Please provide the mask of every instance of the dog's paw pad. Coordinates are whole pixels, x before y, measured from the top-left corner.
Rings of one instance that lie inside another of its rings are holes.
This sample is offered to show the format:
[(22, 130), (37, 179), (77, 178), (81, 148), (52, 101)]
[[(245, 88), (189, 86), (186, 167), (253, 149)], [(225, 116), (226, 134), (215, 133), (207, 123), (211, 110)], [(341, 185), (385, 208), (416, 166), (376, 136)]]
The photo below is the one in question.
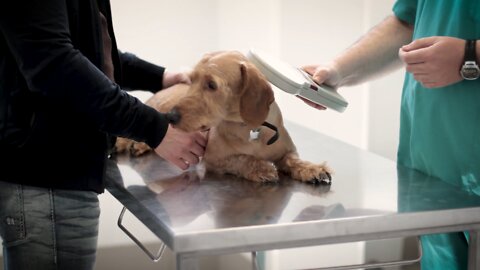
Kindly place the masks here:
[(306, 182), (313, 184), (326, 184), (330, 185), (332, 181), (332, 179), (331, 174), (327, 172), (323, 173), (322, 173), (318, 176)]

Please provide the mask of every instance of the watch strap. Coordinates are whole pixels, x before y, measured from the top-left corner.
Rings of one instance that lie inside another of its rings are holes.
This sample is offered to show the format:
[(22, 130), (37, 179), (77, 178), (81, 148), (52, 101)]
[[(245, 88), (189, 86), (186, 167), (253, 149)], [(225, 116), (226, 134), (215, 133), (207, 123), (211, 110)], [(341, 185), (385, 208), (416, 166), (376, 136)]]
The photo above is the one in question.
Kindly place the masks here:
[(465, 54), (464, 58), (465, 62), (468, 61), (472, 61), (476, 62), (476, 40), (466, 40), (465, 49)]

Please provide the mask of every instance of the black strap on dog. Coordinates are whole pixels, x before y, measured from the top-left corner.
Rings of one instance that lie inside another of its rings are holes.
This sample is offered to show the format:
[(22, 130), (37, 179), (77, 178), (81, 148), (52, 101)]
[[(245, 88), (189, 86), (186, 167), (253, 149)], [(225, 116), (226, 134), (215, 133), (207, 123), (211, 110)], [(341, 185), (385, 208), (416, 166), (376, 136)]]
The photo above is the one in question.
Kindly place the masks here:
[(270, 145), (277, 141), (279, 137), (278, 128), (275, 126), (265, 121), (262, 125), (263, 126), (267, 127), (273, 130), (276, 133), (268, 140), (267, 145)]

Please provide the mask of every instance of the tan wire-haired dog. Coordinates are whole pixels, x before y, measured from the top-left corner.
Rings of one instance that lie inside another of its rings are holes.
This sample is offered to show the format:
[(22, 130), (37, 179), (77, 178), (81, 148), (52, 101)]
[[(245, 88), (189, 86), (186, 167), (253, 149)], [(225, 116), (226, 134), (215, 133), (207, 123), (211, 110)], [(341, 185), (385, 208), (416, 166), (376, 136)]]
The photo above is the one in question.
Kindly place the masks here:
[[(203, 160), (208, 171), (225, 174), (233, 174), (254, 181), (275, 181), (279, 178), (278, 174), (279, 170), (289, 175), (294, 179), (306, 182), (330, 182), (331, 170), (324, 164), (315, 164), (300, 159), (293, 142), (284, 126), (280, 109), (274, 100), (273, 90), (267, 80), (251, 62), (241, 53), (234, 51), (226, 51), (206, 54), (190, 73), (191, 85), (179, 84), (167, 89), (160, 91), (150, 98), (146, 103), (161, 112), (169, 114), (173, 127), (189, 132), (209, 129), (208, 142)], [(129, 149), (133, 155), (140, 155), (151, 149), (145, 144), (119, 138), (116, 145), (118, 153)]]

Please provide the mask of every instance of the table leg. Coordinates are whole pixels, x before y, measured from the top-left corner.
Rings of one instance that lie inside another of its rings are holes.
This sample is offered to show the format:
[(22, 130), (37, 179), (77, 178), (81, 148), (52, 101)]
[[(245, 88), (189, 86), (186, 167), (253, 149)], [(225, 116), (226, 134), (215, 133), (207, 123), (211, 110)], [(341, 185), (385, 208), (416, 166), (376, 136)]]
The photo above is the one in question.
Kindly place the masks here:
[(251, 253), (252, 257), (251, 255), (252, 265), (252, 270), (260, 270), (258, 264), (257, 253), (256, 251), (252, 251)]
[(199, 269), (198, 260), (196, 257), (179, 254), (177, 254), (176, 257), (176, 270), (197, 270)]
[(471, 230), (473, 231), (469, 231), (469, 244), (468, 265), (468, 270), (480, 270), (480, 254), (477, 253), (480, 252), (480, 238), (478, 236), (479, 231), (475, 231)]

